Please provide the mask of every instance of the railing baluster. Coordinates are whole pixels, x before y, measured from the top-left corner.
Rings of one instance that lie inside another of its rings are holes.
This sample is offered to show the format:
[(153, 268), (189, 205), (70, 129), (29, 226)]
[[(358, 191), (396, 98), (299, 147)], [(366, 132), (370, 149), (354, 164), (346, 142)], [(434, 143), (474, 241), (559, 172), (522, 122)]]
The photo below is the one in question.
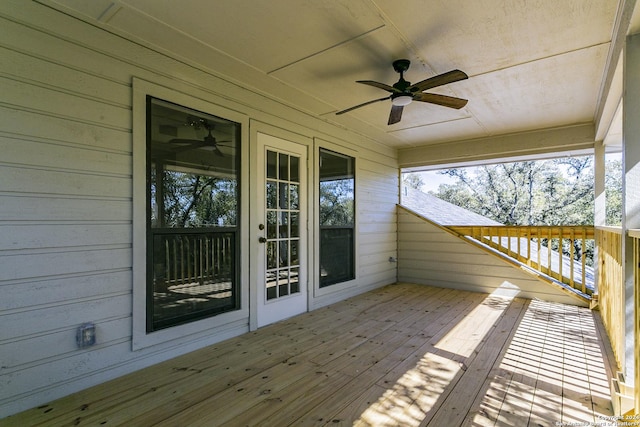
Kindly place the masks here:
[(177, 255), (178, 241), (174, 237), (173, 242), (174, 251), (173, 249), (174, 272), (174, 279), (175, 283), (178, 283), (179, 276), (178, 275), (178, 264)]
[(547, 267), (549, 270), (549, 275), (553, 276), (552, 275), (552, 255), (551, 257), (552, 249), (552, 229), (548, 227), (547, 234), (547, 263), (548, 261)]
[(581, 265), (582, 271), (581, 270), (582, 291), (583, 293), (587, 293), (586, 282), (586, 228), (582, 228), (581, 251)]
[(575, 241), (575, 231), (572, 227), (570, 230), (570, 237), (569, 241), (570, 247), (570, 274), (569, 272), (570, 278), (570, 282), (571, 286), (575, 288), (574, 271), (575, 245), (574, 247)]
[(536, 227), (537, 243), (537, 262), (538, 268), (541, 268), (541, 242), (542, 236), (540, 227)]
[(558, 231), (558, 255), (559, 253), (558, 260), (559, 263), (558, 268), (558, 280), (562, 281), (563, 273), (562, 268), (564, 263), (563, 256), (563, 242), (561, 230), (560, 228)]

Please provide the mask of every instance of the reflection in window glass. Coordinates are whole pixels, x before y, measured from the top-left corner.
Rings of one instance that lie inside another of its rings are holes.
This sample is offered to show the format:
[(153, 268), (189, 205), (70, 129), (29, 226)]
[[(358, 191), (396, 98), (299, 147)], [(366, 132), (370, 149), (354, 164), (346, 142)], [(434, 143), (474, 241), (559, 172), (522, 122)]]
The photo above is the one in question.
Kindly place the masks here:
[(240, 124), (148, 96), (147, 101), (147, 249), (147, 331), (150, 332), (201, 319), (239, 308), (237, 255), (238, 251)]
[(354, 231), (355, 227), (355, 161), (352, 157), (321, 149), (320, 153), (319, 214), (320, 236), (320, 288), (354, 279), (355, 275)]

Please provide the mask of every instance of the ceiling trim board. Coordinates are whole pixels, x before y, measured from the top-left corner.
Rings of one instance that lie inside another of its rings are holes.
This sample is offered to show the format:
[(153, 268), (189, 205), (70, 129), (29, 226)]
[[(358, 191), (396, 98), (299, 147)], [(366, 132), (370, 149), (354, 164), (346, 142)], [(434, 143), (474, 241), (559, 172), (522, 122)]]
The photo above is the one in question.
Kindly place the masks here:
[(306, 61), (324, 53), (328, 52), (334, 49), (342, 47), (363, 39), (380, 30), (386, 27), (384, 24), (367, 31), (347, 40), (340, 42), (292, 62), (279, 67), (269, 71), (265, 73), (270, 76), (273, 74), (288, 68)]
[(400, 168), (413, 168), (437, 164), (469, 162), (491, 158), (496, 159), (512, 157), (539, 155), (547, 153), (588, 150), (593, 148), (595, 140), (595, 130), (593, 124), (589, 123), (580, 125), (529, 132), (452, 142), (398, 150), (398, 159)]

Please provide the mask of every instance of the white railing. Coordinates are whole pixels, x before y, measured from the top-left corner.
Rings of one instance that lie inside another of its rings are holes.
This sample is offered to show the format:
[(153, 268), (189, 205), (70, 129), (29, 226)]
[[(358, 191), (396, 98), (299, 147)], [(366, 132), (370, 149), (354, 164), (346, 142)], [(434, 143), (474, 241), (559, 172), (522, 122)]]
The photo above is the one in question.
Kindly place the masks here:
[(585, 295), (592, 295), (594, 287), (594, 279), (591, 266), (595, 241), (594, 226), (449, 226), (448, 228), (461, 235), (468, 236), (529, 266), (579, 291)]

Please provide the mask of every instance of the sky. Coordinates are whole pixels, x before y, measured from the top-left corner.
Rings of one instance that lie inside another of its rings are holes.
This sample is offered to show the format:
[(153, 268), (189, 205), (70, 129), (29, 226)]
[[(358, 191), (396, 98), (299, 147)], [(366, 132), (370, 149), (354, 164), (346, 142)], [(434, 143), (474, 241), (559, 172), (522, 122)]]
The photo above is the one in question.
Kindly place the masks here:
[(426, 172), (418, 172), (417, 174), (421, 176), (423, 181), (425, 184), (421, 187), (421, 191), (427, 193), (431, 191), (436, 193), (440, 184), (454, 184), (457, 180), (446, 175), (442, 175), (437, 172), (439, 171), (428, 171)]

